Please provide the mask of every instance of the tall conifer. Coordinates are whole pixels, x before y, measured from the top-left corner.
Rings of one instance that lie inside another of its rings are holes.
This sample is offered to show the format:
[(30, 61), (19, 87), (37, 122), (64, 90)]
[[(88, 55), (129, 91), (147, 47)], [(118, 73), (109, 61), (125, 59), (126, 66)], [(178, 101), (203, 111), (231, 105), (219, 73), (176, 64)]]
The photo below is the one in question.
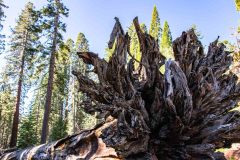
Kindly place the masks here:
[(157, 40), (158, 39), (160, 41), (161, 34), (160, 19), (158, 11), (156, 5), (155, 5), (152, 12), (152, 16), (150, 26), (149, 34)]
[(32, 62), (36, 53), (38, 52), (39, 41), (39, 32), (41, 31), (37, 26), (37, 24), (39, 16), (35, 10), (33, 5), (31, 2), (27, 3), (24, 9), (20, 15), (17, 21), (17, 23), (13, 31), (11, 39), (10, 50), (11, 53), (7, 58), (10, 67), (9, 69), (9, 73), (14, 77), (18, 77), (17, 88), (16, 104), (15, 109), (13, 120), (12, 129), (11, 139), (10, 143), (10, 147), (12, 147), (16, 146), (19, 121), (19, 111), (21, 103), (23, 85), (26, 78), (30, 68), (32, 68)]
[(162, 37), (160, 47), (161, 53), (167, 58), (173, 58), (172, 43), (172, 37), (170, 29), (167, 21), (165, 21), (164, 24), (162, 35)]
[(68, 16), (68, 10), (64, 5), (61, 0), (48, 0), (48, 5), (42, 9), (42, 13), (43, 13), (45, 19), (44, 20), (43, 27), (48, 36), (48, 37), (50, 41), (47, 50), (50, 54), (49, 69), (48, 80), (46, 97), (44, 109), (44, 114), (42, 128), (41, 139), (41, 143), (45, 143), (47, 139), (48, 133), (48, 126), (52, 100), (52, 94), (54, 79), (54, 72), (55, 62), (57, 47), (60, 43), (62, 39), (61, 31), (65, 31), (66, 27), (66, 26), (62, 21), (61, 17), (66, 16)]
[[(4, 20), (6, 16), (5, 16), (4, 12), (4, 8), (8, 8), (4, 3), (4, 1), (2, 0), (0, 0), (0, 34), (3, 28), (3, 24), (2, 23)], [(0, 53), (4, 50), (5, 46), (5, 39), (4, 41), (5, 35), (1, 34), (0, 35)]]

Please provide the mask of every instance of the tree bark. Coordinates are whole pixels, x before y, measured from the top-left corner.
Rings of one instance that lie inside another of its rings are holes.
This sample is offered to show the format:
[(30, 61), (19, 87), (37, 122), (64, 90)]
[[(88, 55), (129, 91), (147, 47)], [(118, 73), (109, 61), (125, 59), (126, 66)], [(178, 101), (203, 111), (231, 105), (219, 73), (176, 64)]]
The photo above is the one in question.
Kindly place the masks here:
[[(232, 73), (227, 73), (232, 62), (232, 58), (229, 52), (225, 51), (223, 44), (218, 44), (217, 40), (210, 44), (207, 54), (204, 54), (204, 48), (192, 29), (184, 33), (173, 42), (173, 49), (176, 61), (169, 60), (165, 61), (164, 57), (160, 54), (158, 43), (153, 37), (142, 31), (136, 17), (133, 22), (139, 39), (142, 56), (137, 69), (134, 68), (134, 57), (127, 63), (127, 54), (132, 55), (129, 51), (130, 38), (124, 32), (118, 19), (116, 17), (116, 23), (111, 34), (108, 48), (112, 48), (115, 42), (115, 50), (108, 62), (98, 57), (98, 55), (92, 52), (81, 52), (77, 54), (81, 57), (86, 64), (93, 65), (95, 74), (96, 72), (99, 82), (96, 82), (82, 74), (81, 72), (73, 71), (79, 82), (79, 89), (89, 97), (83, 103), (85, 111), (89, 113), (98, 112), (100, 117), (105, 118), (104, 122), (89, 130), (84, 130), (77, 134), (65, 138), (55, 142), (35, 147), (4, 154), (1, 158), (10, 159), (66, 159), (115, 160), (119, 159), (136, 160), (155, 160), (159, 159), (170, 160), (225, 160), (224, 153), (214, 152), (218, 148), (230, 147), (232, 143), (240, 142), (240, 111), (231, 111), (239, 101), (240, 97), (240, 85), (237, 81), (237, 76)], [(163, 75), (158, 69), (165, 64), (165, 72)]]
[[(47, 89), (46, 99), (44, 109), (44, 114), (42, 127), (41, 138), (41, 144), (46, 143), (47, 138), (48, 134), (48, 129), (49, 117), (51, 109), (52, 90), (53, 88), (54, 71), (55, 61), (55, 55), (57, 43), (58, 35), (58, 30), (59, 16), (58, 9), (57, 7), (57, 12), (54, 19), (54, 26), (53, 39), (51, 53), (49, 68), (49, 73)], [(59, 0), (55, 0), (55, 3), (58, 4), (59, 4)]]

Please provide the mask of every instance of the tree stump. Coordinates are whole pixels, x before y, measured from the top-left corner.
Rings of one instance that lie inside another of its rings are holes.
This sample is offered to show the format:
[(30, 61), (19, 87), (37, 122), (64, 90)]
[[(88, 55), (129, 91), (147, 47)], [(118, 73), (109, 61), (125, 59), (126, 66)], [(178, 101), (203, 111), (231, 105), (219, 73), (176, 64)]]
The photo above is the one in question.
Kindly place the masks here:
[[(94, 67), (93, 72), (97, 74), (98, 82), (92, 80), (80, 73), (75, 71), (72, 73), (78, 78), (79, 84), (79, 90), (89, 96), (84, 103), (84, 109), (89, 113), (98, 112), (100, 117), (105, 119), (104, 123), (99, 124), (90, 130), (85, 130), (75, 135), (69, 136), (56, 142), (5, 154), (1, 158), (6, 160), (11, 159), (87, 159), (95, 160), (124, 159), (155, 160), (159, 159), (164, 160), (186, 160), (225, 159), (224, 154), (214, 152), (217, 148), (230, 147), (232, 143), (240, 142), (240, 112), (232, 110), (238, 102), (240, 98), (240, 85), (237, 81), (237, 76), (228, 71), (233, 59), (223, 44), (219, 44), (217, 39), (209, 45), (207, 54), (204, 54), (204, 48), (192, 29), (184, 33), (173, 42), (173, 48), (175, 60), (167, 60), (160, 54), (158, 43), (154, 38), (147, 34), (141, 31), (137, 17), (133, 20), (140, 44), (140, 48), (142, 55), (139, 62), (133, 56), (131, 60), (127, 61), (127, 55), (135, 55), (129, 50), (131, 38), (124, 32), (118, 19), (116, 18), (116, 23), (110, 36), (109, 49), (115, 45), (115, 50), (108, 62), (98, 57), (98, 55), (92, 52), (81, 52), (77, 54), (85, 63)], [(158, 69), (165, 64), (165, 72), (163, 75)], [(134, 63), (139, 63), (138, 68), (134, 69)]]

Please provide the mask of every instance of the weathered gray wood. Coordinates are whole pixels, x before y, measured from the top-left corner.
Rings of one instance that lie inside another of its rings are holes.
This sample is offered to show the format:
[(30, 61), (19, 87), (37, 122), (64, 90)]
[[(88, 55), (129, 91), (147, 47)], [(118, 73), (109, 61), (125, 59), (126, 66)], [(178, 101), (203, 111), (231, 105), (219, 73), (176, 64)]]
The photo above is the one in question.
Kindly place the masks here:
[[(116, 17), (116, 23), (110, 37), (109, 46), (111, 48), (115, 45), (115, 50), (108, 62), (98, 57), (98, 55), (92, 52), (84, 52), (78, 53), (85, 63), (93, 66), (93, 72), (97, 74), (99, 82), (96, 82), (78, 72), (74, 71), (73, 74), (78, 78), (79, 84), (79, 90), (85, 93), (89, 98), (83, 102), (85, 110), (90, 113), (97, 111), (101, 117), (106, 121), (90, 130), (83, 131), (80, 133), (50, 144), (10, 153), (3, 156), (6, 159), (21, 159), (19, 155), (34, 157), (38, 159), (42, 156), (46, 156), (46, 159), (132, 159), (154, 160), (161, 159), (167, 160), (186, 159), (200, 160), (205, 159), (225, 159), (224, 154), (220, 153), (215, 153), (215, 150), (224, 147), (230, 147), (232, 143), (240, 142), (240, 113), (237, 111), (231, 111), (239, 101), (240, 97), (240, 85), (237, 81), (237, 76), (231, 72), (227, 72), (232, 62), (232, 58), (229, 52), (225, 51), (223, 44), (219, 44), (217, 40), (210, 44), (207, 54), (204, 54), (204, 48), (192, 29), (184, 33), (172, 43), (175, 57), (175, 61), (170, 60), (166, 61), (164, 57), (160, 54), (158, 43), (155, 39), (140, 29), (139, 23), (136, 17), (133, 22), (139, 39), (142, 56), (140, 61), (136, 62), (134, 58), (127, 62), (127, 57), (130, 53), (129, 45), (131, 40), (127, 33), (124, 32), (118, 19)], [(163, 75), (158, 69), (165, 64), (165, 72)], [(134, 68), (134, 63), (139, 63), (138, 68)]]

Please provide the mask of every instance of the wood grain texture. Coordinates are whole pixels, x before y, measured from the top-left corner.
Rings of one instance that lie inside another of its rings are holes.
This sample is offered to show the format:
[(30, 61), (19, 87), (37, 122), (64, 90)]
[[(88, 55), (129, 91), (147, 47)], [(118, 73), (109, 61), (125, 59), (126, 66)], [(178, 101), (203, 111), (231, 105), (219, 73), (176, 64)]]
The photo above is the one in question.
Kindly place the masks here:
[[(45, 159), (109, 159), (178, 160), (191, 159), (189, 160), (225, 159), (224, 154), (214, 152), (217, 148), (230, 147), (232, 143), (236, 143), (240, 141), (240, 113), (232, 110), (239, 101), (240, 95), (240, 85), (237, 81), (237, 76), (228, 71), (232, 61), (230, 53), (226, 51), (223, 44), (219, 44), (217, 40), (210, 44), (207, 53), (204, 53), (204, 48), (192, 29), (184, 33), (173, 42), (173, 48), (175, 60), (167, 60), (160, 54), (158, 43), (154, 38), (147, 34), (141, 31), (137, 17), (133, 21), (139, 39), (142, 56), (140, 61), (136, 62), (134, 58), (127, 62), (127, 55), (131, 53), (129, 48), (131, 40), (127, 33), (124, 32), (118, 19), (116, 17), (116, 23), (110, 37), (109, 46), (111, 49), (115, 45), (115, 50), (108, 63), (103, 59), (99, 58), (97, 54), (92, 52), (81, 52), (77, 54), (81, 57), (85, 63), (94, 66), (93, 72), (98, 76), (98, 82), (92, 80), (80, 73), (75, 71), (73, 73), (77, 78), (79, 82), (79, 90), (90, 97), (83, 102), (85, 111), (90, 113), (98, 112), (100, 117), (106, 119), (103, 123), (90, 130), (85, 130), (78, 134), (70, 136), (56, 142), (20, 151), (13, 152), (3, 155), (1, 159), (21, 159), (20, 156), (31, 157), (28, 159), (38, 159), (45, 156)], [(165, 64), (165, 72), (163, 75), (158, 69)], [(134, 63), (139, 63), (138, 68), (134, 68)]]

